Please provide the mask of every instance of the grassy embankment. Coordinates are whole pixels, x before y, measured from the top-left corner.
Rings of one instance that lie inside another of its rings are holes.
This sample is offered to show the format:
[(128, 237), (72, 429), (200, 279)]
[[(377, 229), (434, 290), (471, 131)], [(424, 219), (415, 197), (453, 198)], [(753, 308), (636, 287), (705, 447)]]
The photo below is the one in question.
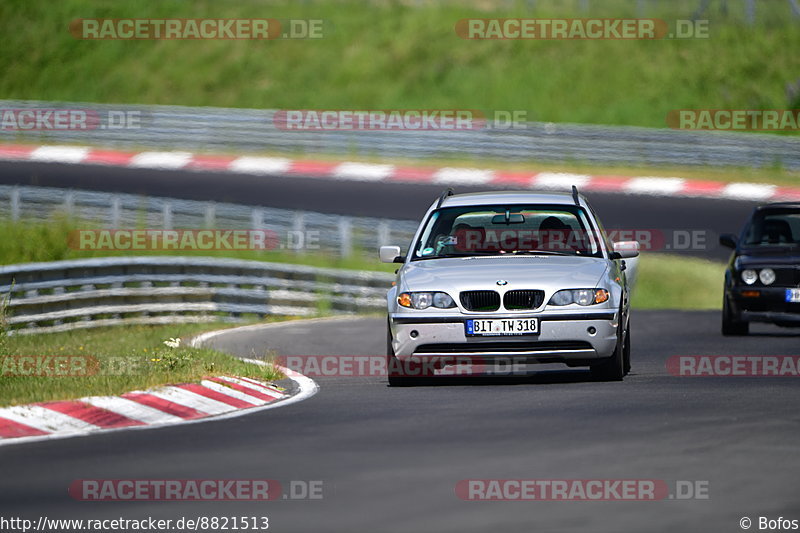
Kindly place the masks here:
[[(800, 109), (800, 30), (785, 1), (758, 2), (756, 25), (745, 24), (744, 2), (713, 3), (704, 16), (710, 20), (710, 38), (649, 40), (463, 40), (453, 30), (458, 19), (474, 17), (647, 17), (665, 19), (673, 30), (677, 19), (690, 19), (699, 3), (695, 0), (648, 3), (646, 13), (636, 13), (637, 2), (614, 0), (588, 3), (590, 10), (582, 11), (580, 0), (553, 2), (420, 2), (350, 0), (293, 2), (289, 0), (228, 2), (165, 0), (160, 2), (100, 0), (89, 6), (84, 0), (10, 1), (0, 6), (0, 29), (5, 37), (0, 52), (0, 98), (66, 101), (298, 109), (443, 109), (518, 110), (526, 112), (528, 120), (666, 128), (665, 115), (672, 109)], [(322, 39), (232, 40), (77, 40), (68, 32), (69, 21), (78, 18), (290, 18), (326, 20)], [(763, 170), (676, 168), (647, 170), (654, 175), (677, 175), (691, 178), (797, 184), (800, 176), (776, 165)], [(545, 165), (532, 160), (512, 163), (465, 157), (459, 160), (439, 159), (444, 164), (474, 164), (490, 167), (573, 171), (600, 174), (642, 175), (643, 169), (591, 166), (579, 161)]]

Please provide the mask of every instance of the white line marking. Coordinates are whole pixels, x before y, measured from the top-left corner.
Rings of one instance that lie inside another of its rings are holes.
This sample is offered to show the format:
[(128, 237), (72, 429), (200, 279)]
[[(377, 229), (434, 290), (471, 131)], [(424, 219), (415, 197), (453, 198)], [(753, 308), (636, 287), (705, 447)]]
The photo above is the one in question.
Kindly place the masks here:
[(221, 384), (207, 380), (202, 380), (201, 384), (209, 389), (242, 401), (244, 401), (256, 405), (263, 405), (269, 402), (262, 399), (248, 395), (242, 392)]
[(279, 174), (287, 172), (291, 168), (292, 161), (285, 158), (257, 157), (239, 157), (230, 163), (228, 170), (235, 172), (258, 174)]
[(245, 380), (228, 376), (219, 376), (219, 379), (245, 387), (257, 392), (270, 396), (277, 399), (286, 396), (286, 395), (276, 391), (273, 389), (266, 386), (259, 385), (250, 381), (245, 381)]
[(629, 193), (653, 195), (674, 195), (680, 192), (685, 187), (685, 180), (677, 177), (636, 177), (624, 182), (623, 190)]
[(571, 190), (571, 186), (574, 185), (580, 189), (584, 186), (591, 180), (591, 176), (583, 174), (543, 172), (536, 175), (533, 179), (533, 186), (539, 188), (565, 190)]
[(722, 189), (721, 196), (734, 199), (749, 200), (764, 200), (772, 197), (775, 193), (776, 187), (775, 185), (752, 183), (731, 183)]
[(65, 414), (37, 405), (25, 405), (3, 408), (0, 412), (0, 417), (8, 419), (34, 428), (48, 433), (58, 431), (81, 431), (93, 429), (99, 429), (100, 427), (83, 421)]
[(193, 154), (186, 152), (142, 152), (133, 156), (130, 161), (128, 166), (138, 168), (181, 169), (190, 163), (193, 156)]
[(84, 147), (54, 146), (40, 146), (32, 151), (29, 157), (31, 160), (48, 162), (79, 163), (86, 159), (91, 149)]
[(495, 172), (492, 170), (479, 169), (457, 168), (446, 167), (438, 170), (433, 174), (432, 179), (433, 183), (442, 184), (473, 185), (481, 185), (490, 182), (495, 176)]
[(236, 409), (234, 406), (212, 399), (178, 387), (172, 387), (170, 386), (148, 392), (157, 397), (179, 404), (183, 406), (192, 408), (198, 411), (210, 414), (221, 414)]
[(137, 421), (149, 424), (164, 422), (176, 422), (184, 420), (176, 416), (125, 398), (109, 396), (98, 396), (96, 397), (87, 397), (79, 400), (89, 404), (118, 414)]
[(333, 174), (335, 178), (359, 181), (382, 181), (393, 174), (395, 166), (387, 164), (371, 164), (351, 162), (347, 162), (339, 165), (334, 169)]

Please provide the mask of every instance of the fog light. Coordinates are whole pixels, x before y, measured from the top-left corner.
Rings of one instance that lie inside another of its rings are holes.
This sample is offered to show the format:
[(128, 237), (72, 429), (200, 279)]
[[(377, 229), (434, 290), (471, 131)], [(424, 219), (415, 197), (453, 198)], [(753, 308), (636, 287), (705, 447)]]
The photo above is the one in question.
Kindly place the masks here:
[(587, 327), (587, 332), (591, 335), (595, 335), (597, 330), (596, 329), (595, 327), (589, 327), (588, 329)]
[(417, 338), (419, 334), (417, 330), (412, 330), (410, 333), (411, 338)]

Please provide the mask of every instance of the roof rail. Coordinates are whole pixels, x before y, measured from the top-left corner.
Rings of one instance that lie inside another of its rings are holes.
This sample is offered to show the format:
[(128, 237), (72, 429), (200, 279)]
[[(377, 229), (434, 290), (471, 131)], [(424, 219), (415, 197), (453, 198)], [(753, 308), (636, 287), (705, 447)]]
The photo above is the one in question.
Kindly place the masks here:
[(437, 209), (440, 208), (446, 198), (453, 195), (454, 193), (453, 189), (451, 188), (447, 188), (440, 196), (437, 205)]
[(578, 206), (580, 205), (579, 200), (579, 195), (577, 187), (574, 185), (572, 185), (572, 195), (574, 203)]

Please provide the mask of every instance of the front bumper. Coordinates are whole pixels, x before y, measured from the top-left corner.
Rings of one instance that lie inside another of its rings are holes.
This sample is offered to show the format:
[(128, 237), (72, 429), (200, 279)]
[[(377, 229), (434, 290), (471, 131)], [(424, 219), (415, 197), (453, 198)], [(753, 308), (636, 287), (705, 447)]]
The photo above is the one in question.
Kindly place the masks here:
[[(771, 323), (780, 322), (789, 323), (796, 322), (800, 326), (800, 303), (786, 302), (786, 293), (787, 287), (762, 287), (735, 287), (728, 290), (729, 300), (741, 320), (752, 322), (767, 322)], [(758, 296), (743, 296), (742, 292), (758, 292)]]
[[(593, 360), (612, 356), (617, 343), (618, 313), (606, 309), (601, 312), (516, 315), (507, 314), (468, 316), (423, 316), (405, 313), (394, 314), (389, 317), (394, 354), (399, 359), (452, 359), (455, 355), (474, 357), (488, 363), (498, 360), (520, 363), (545, 363), (558, 362), (577, 365), (588, 364)], [(539, 335), (501, 336), (489, 336), (481, 337), (467, 336), (465, 321), (471, 319), (533, 318), (540, 318)]]

